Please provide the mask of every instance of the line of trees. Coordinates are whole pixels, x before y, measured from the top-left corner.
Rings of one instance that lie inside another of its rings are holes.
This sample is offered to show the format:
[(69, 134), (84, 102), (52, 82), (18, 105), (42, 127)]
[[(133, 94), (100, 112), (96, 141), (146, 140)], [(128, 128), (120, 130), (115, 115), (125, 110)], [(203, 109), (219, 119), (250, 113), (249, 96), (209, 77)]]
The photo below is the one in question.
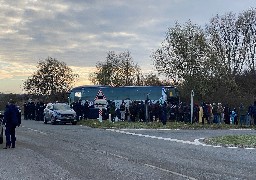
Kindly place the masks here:
[[(37, 99), (45, 101), (66, 101), (68, 94), (78, 79), (79, 75), (74, 73), (65, 63), (51, 57), (47, 57), (44, 61), (39, 61), (37, 67), (37, 71), (32, 74), (23, 84), (24, 90), (30, 94), (33, 99)], [(130, 51), (126, 51), (118, 54), (112, 51), (107, 54), (106, 62), (99, 62), (96, 64), (97, 70), (93, 73), (91, 73), (89, 79), (96, 85), (126, 86), (137, 85), (161, 85), (165, 83), (158, 78), (156, 74), (152, 73), (147, 75), (143, 75), (139, 66), (133, 62)]]
[[(113, 51), (108, 52), (105, 60), (96, 63), (96, 71), (90, 74), (89, 80), (94, 84), (117, 86), (140, 85), (176, 85), (180, 90), (182, 100), (189, 101), (191, 89), (195, 91), (195, 100), (199, 102), (203, 101), (228, 103), (235, 106), (241, 102), (248, 104), (252, 103), (256, 90), (256, 63), (255, 59), (256, 45), (256, 9), (250, 9), (237, 15), (233, 13), (228, 13), (224, 15), (215, 15), (204, 28), (189, 21), (182, 25), (177, 22), (173, 27), (168, 28), (165, 38), (160, 47), (151, 54), (154, 65), (159, 74), (151, 73), (147, 75), (143, 74), (139, 65), (134, 62), (130, 52), (125, 51), (118, 54)], [(38, 65), (39, 70), (30, 77), (24, 83), (24, 89), (29, 93), (54, 96), (68, 92), (78, 78), (66, 64), (50, 57), (44, 61), (40, 61)], [(160, 80), (159, 75), (166, 77), (165, 81)]]
[(167, 84), (167, 82), (163, 81), (161, 81), (159, 77), (155, 74), (152, 72), (146, 75), (142, 73), (141, 69), (138, 64), (134, 63), (133, 59), (130, 52), (129, 51), (125, 51), (118, 54), (117, 54), (113, 51), (111, 51), (107, 53), (106, 59), (105, 61), (97, 62), (96, 67), (97, 70), (89, 75), (90, 76), (89, 78), (91, 82), (96, 85), (100, 85), (121, 86), (130, 86), (135, 85), (139, 86), (148, 85), (160, 85)]
[(228, 13), (222, 16), (218, 15), (212, 18), (205, 28), (203, 28), (189, 21), (182, 26), (177, 22), (174, 27), (169, 28), (166, 34), (166, 38), (162, 43), (161, 47), (154, 52), (152, 56), (155, 66), (159, 73), (163, 74), (172, 80), (172, 82), (180, 87), (182, 96), (188, 98), (192, 89), (195, 91), (195, 97), (197, 101), (222, 102), (228, 103), (234, 105), (240, 102), (250, 104), (254, 100), (256, 91), (255, 81), (256, 63), (255, 59), (256, 45), (256, 9), (250, 9), (237, 15), (233, 13)]

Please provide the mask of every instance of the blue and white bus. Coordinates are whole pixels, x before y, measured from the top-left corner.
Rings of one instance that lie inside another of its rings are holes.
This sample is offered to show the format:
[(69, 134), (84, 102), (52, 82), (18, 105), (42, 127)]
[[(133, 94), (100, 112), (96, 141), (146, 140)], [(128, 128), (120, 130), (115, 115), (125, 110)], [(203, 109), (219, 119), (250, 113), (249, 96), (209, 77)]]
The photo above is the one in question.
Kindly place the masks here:
[(81, 86), (73, 88), (70, 92), (69, 99), (70, 104), (79, 100), (85, 101), (89, 101), (92, 105), (95, 99), (100, 89), (101, 90), (107, 100), (114, 101), (116, 104), (116, 106), (120, 105), (122, 101), (125, 101), (129, 103), (131, 101), (144, 101), (148, 99), (149, 100), (153, 103), (157, 102), (155, 101), (160, 101), (160, 103), (165, 101), (170, 103), (175, 104), (179, 103), (179, 93), (176, 87), (170, 86), (122, 86), (118, 87), (106, 86), (99, 86), (95, 85), (91, 86), (87, 85), (85, 86)]

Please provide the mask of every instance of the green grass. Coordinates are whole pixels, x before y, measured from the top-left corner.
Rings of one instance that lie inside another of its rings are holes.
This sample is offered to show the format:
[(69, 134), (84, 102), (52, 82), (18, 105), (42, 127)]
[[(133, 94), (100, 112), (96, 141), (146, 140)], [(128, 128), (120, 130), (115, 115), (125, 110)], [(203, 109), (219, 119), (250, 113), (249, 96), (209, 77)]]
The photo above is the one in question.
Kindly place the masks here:
[(131, 129), (142, 129), (140, 128), (147, 129), (228, 129), (232, 128), (237, 129), (242, 127), (239, 125), (228, 125), (224, 124), (220, 125), (216, 124), (202, 124), (196, 123), (190, 124), (192, 123), (176, 122), (168, 122), (165, 126), (160, 122), (126, 122), (128, 121), (121, 122), (121, 121), (113, 123), (108, 121), (109, 120), (103, 120), (103, 122), (99, 122), (98, 120), (82, 120), (77, 123), (80, 125), (82, 125), (94, 128), (113, 128), (120, 129), (124, 128)]
[(205, 142), (209, 144), (218, 145), (227, 146), (244, 147), (256, 147), (256, 135), (228, 135), (226, 136), (222, 136), (216, 137), (205, 139)]

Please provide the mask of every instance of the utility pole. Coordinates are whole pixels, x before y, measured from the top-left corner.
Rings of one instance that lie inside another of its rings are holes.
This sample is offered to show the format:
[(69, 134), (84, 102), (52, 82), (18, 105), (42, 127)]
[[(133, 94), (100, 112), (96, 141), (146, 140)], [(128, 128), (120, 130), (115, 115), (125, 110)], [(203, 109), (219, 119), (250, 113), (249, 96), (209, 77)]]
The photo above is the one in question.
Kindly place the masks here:
[(147, 93), (146, 98), (145, 105), (146, 111), (144, 112), (146, 112), (145, 116), (146, 120), (146, 122), (149, 122), (149, 107), (148, 109), (149, 103), (149, 93)]
[(191, 125), (193, 122), (193, 109), (194, 103), (193, 102), (194, 92), (195, 91), (191, 90)]

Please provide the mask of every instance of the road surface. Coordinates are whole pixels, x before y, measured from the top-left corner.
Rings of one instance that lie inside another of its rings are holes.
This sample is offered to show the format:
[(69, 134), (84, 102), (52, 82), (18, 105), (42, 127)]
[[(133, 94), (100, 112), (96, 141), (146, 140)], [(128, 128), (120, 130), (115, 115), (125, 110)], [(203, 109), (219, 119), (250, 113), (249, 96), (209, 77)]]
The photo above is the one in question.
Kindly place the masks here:
[(75, 125), (59, 125), (43, 124), (43, 122), (28, 120), (22, 120), (22, 126), (16, 129), (17, 139), (17, 144), (15, 149), (0, 149), (0, 179), (8, 179), (19, 180), (24, 179), (43, 180), (47, 179), (64, 180), (112, 180), (116, 179), (123, 180), (151, 180), (155, 179), (168, 180), (173, 179), (177, 180), (190, 179), (228, 179), (232, 180), (237, 179), (256, 179), (256, 149), (232, 148), (213, 146), (209, 146), (201, 143), (200, 139), (215, 136), (233, 134), (255, 134), (255, 130), (136, 130), (126, 129), (122, 130), (104, 129), (95, 129), (83, 126)]

